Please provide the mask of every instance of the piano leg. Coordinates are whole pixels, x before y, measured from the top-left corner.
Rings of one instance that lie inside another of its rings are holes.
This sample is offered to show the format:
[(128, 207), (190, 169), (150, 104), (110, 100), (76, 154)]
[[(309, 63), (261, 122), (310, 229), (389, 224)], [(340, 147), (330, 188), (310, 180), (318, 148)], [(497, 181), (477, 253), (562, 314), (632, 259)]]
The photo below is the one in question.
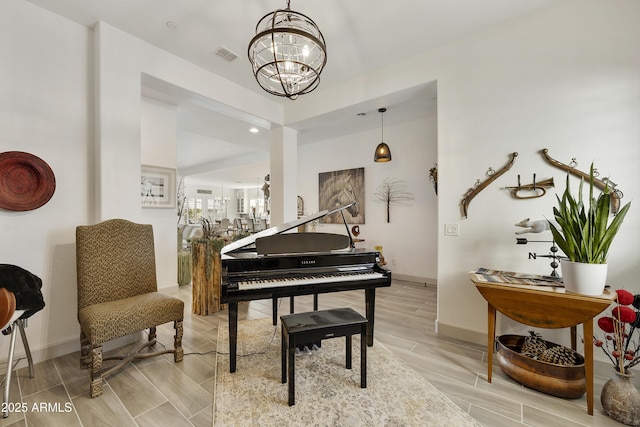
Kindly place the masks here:
[(318, 310), (318, 294), (314, 294), (313, 297), (313, 310), (316, 311)]
[(272, 323), (274, 326), (277, 325), (277, 321), (278, 305), (278, 299), (277, 297), (273, 297), (272, 300)]
[(375, 315), (375, 288), (370, 289), (366, 289), (365, 292), (366, 317), (368, 321), (367, 323), (366, 332), (367, 346), (373, 346), (374, 321)]
[(290, 314), (293, 314), (294, 312), (294, 296), (290, 296)]
[(236, 372), (237, 339), (238, 313), (238, 302), (229, 302), (228, 305), (229, 334), (230, 367), (230, 373)]

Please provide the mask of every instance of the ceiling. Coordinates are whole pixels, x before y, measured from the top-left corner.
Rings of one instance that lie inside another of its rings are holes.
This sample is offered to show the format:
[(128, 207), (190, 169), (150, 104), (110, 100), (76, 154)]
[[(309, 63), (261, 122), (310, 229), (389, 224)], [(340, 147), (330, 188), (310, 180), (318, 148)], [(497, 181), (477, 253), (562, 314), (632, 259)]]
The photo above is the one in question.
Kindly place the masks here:
[[(290, 8), (313, 18), (326, 39), (328, 58), (318, 90), (347, 81), (354, 76), (403, 60), (432, 48), (526, 14), (559, 0), (403, 0), (399, 2), (376, 2), (373, 7), (371, 0), (292, 0)], [(260, 18), (276, 9), (286, 7), (286, 0), (27, 0), (33, 3), (91, 28), (100, 20), (254, 91), (269, 97), (254, 80), (247, 57), (247, 44), (255, 32), (255, 26)], [(269, 125), (257, 118), (242, 115), (197, 94), (189, 93), (150, 78), (144, 81), (143, 95), (178, 105), (178, 168), (181, 173), (193, 174), (199, 181), (238, 187), (256, 186), (256, 181), (268, 173)], [(436, 89), (433, 83), (334, 112), (291, 126), (299, 131), (299, 141), (303, 144), (374, 128), (380, 125), (378, 107), (386, 106), (385, 125), (398, 123), (436, 112)], [(230, 63), (215, 53), (222, 47), (238, 57)], [(249, 134), (248, 129), (251, 125), (260, 128), (259, 134)], [(294, 101), (272, 97), (289, 104)], [(357, 116), (362, 111), (367, 116)]]

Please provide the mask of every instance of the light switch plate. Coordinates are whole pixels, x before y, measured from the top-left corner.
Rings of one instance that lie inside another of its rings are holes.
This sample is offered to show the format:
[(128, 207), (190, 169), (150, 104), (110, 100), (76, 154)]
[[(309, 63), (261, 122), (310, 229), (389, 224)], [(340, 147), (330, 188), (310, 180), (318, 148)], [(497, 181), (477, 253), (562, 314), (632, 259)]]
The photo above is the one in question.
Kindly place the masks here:
[(450, 223), (452, 224), (445, 224), (445, 236), (459, 236), (459, 224), (455, 223)]

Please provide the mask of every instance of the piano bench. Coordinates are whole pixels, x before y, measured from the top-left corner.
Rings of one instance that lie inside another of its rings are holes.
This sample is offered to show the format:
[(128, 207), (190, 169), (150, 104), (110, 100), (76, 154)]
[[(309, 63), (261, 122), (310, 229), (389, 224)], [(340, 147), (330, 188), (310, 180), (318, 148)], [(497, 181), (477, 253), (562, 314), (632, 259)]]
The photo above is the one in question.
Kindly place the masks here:
[(280, 317), (282, 326), (281, 333), (281, 343), (282, 384), (286, 383), (288, 378), (288, 402), (289, 406), (295, 405), (295, 349), (298, 344), (316, 342), (325, 339), (340, 337), (346, 337), (346, 368), (351, 370), (352, 348), (352, 335), (360, 334), (361, 342), (360, 360), (361, 364), (361, 388), (366, 388), (366, 354), (367, 350), (366, 335), (367, 319), (349, 307), (284, 315)]

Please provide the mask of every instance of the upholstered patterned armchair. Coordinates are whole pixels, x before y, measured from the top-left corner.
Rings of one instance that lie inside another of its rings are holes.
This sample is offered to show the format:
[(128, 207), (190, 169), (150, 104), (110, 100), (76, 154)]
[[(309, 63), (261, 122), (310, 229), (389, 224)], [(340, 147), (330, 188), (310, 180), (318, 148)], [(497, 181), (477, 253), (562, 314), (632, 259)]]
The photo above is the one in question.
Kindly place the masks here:
[[(122, 367), (131, 359), (152, 356), (172, 352), (176, 363), (183, 359), (182, 338), (182, 322), (184, 314), (184, 303), (180, 300), (157, 292), (153, 230), (151, 225), (138, 224), (122, 219), (111, 219), (98, 224), (76, 227), (76, 241), (78, 316), (81, 329), (81, 368), (90, 368), (90, 394), (92, 398), (102, 395), (103, 378)], [(117, 359), (123, 359), (119, 364), (103, 372), (102, 367), (103, 360), (102, 349), (105, 342), (131, 334), (149, 329), (148, 342), (144, 343), (131, 354)], [(175, 335), (174, 348), (151, 353), (137, 354), (143, 349), (156, 343), (156, 326), (174, 321)]]

